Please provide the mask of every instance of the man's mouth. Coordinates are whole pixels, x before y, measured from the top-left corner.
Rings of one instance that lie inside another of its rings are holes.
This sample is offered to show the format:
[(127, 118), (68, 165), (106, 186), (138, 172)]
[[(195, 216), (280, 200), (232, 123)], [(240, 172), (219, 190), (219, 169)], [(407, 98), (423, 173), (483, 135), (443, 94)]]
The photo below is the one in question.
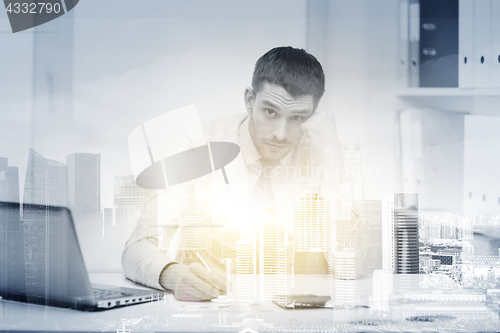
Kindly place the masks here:
[(281, 149), (286, 147), (286, 145), (284, 144), (278, 144), (266, 142), (266, 144), (273, 148), (277, 149)]

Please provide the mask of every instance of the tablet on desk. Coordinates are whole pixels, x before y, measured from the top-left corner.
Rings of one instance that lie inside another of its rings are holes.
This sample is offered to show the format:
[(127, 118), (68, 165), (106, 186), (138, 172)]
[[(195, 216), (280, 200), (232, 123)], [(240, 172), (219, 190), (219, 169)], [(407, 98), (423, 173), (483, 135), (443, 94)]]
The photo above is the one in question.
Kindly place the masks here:
[(283, 295), (279, 295), (274, 297), (272, 302), (285, 309), (305, 309), (320, 308), (325, 307), (326, 302), (327, 302), (332, 298), (329, 296), (320, 296), (309, 294), (305, 294), (301, 295), (290, 295), (287, 297)]

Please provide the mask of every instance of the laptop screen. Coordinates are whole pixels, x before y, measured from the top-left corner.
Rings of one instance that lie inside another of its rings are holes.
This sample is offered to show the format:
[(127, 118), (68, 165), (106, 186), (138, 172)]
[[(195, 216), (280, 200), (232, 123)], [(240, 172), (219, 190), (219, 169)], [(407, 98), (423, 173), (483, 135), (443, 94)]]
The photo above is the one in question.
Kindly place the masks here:
[(44, 305), (78, 308), (84, 305), (90, 306), (95, 303), (70, 212), (67, 208), (42, 205), (0, 202), (0, 236), (2, 240), (0, 266), (0, 294), (3, 298)]

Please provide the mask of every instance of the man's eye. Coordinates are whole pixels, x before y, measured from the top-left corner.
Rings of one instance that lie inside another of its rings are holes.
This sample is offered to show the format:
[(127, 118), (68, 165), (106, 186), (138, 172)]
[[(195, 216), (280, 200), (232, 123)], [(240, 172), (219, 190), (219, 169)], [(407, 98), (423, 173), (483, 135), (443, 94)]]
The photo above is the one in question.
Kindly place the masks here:
[(300, 121), (304, 119), (302, 116), (293, 116), (290, 118), (294, 121)]
[(277, 114), (275, 111), (268, 109), (265, 110), (266, 115), (271, 116), (276, 116)]

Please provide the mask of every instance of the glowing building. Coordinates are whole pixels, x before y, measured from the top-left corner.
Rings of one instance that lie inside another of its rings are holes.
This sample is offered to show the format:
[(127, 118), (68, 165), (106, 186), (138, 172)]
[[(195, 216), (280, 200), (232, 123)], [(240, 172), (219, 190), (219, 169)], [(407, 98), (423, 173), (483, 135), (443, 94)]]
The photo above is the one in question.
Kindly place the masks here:
[(236, 282), (237, 298), (240, 302), (249, 304), (258, 297), (256, 293), (257, 287), (257, 274), (256, 241), (255, 236), (252, 236), (247, 239), (242, 239), (237, 241), (236, 246), (236, 251), (237, 255), (236, 260)]
[(331, 247), (330, 231), (331, 225), (331, 203), (328, 198), (313, 191), (304, 191), (295, 203), (294, 216), (294, 245), (295, 251), (329, 251)]
[(259, 270), (260, 298), (264, 300), (274, 300), (281, 304), (288, 304), (288, 297), (291, 293), (291, 289), (293, 280), (293, 247), (289, 240), (287, 227), (285, 222), (283, 216), (276, 214), (271, 208), (266, 211), (266, 217), (262, 223), (260, 230), (259, 249)]
[(356, 305), (359, 297), (357, 277), (359, 277), (361, 270), (361, 265), (359, 253), (353, 248), (345, 248), (341, 251), (335, 252), (335, 299), (337, 303), (348, 306)]
[[(332, 206), (330, 196), (326, 189), (318, 188), (317, 183), (318, 172), (317, 167), (316, 154), (309, 139), (300, 143), (299, 151), (300, 153), (300, 171), (298, 180), (299, 186), (299, 193), (295, 200), (293, 210), (293, 221), (294, 247), (295, 257), (294, 263), (296, 272), (307, 273), (321, 273), (322, 267), (326, 265), (324, 253), (326, 252), (328, 260), (331, 264), (332, 238)], [(330, 265), (328, 271), (331, 272)]]
[(312, 178), (316, 176), (316, 154), (314, 149), (311, 144), (310, 140), (305, 140), (299, 144), (299, 149), (300, 161), (300, 165), (299, 178)]

